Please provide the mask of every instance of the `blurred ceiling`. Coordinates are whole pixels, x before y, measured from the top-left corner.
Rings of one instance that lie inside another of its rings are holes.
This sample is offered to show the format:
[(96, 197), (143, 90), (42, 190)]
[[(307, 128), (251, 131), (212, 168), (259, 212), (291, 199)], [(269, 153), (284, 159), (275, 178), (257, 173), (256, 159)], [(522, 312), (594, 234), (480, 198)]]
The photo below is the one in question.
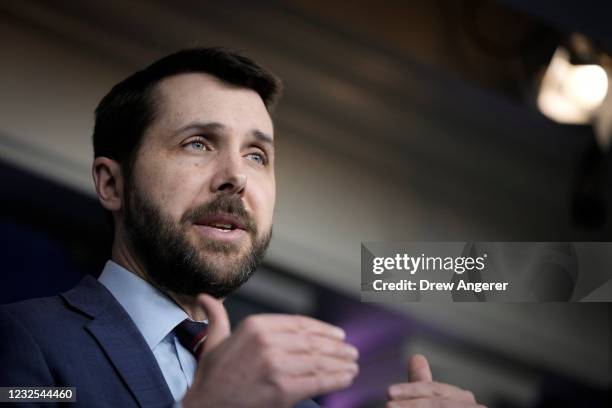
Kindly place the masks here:
[(560, 39), (560, 33), (548, 24), (497, 1), (485, 0), (418, 0), (408, 3), (400, 1), (384, 1), (384, 7), (367, 0), (351, 1), (319, 1), (291, 0), (292, 4), (304, 12), (311, 14), (333, 26), (355, 34), (385, 49), (399, 57), (409, 57), (422, 64), (435, 67), (474, 82), (484, 87), (493, 88), (512, 96), (523, 97), (533, 78), (534, 71), (546, 63)]
[(556, 46), (565, 42), (570, 33), (578, 32), (588, 36), (602, 50), (612, 51), (612, 33), (609, 27), (609, 14), (612, 10), (612, 3), (604, 1), (548, 0), (540, 1), (518, 0), (415, 0), (408, 2), (395, 0), (376, 3), (370, 0), (358, 0), (349, 2), (338, 0), (325, 1), (317, 0), (289, 0), (291, 5), (305, 14), (314, 16), (337, 30), (349, 32), (368, 42), (399, 56), (409, 57), (423, 64), (436, 67), (488, 88), (497, 90), (509, 96), (524, 98), (542, 69), (548, 62)]

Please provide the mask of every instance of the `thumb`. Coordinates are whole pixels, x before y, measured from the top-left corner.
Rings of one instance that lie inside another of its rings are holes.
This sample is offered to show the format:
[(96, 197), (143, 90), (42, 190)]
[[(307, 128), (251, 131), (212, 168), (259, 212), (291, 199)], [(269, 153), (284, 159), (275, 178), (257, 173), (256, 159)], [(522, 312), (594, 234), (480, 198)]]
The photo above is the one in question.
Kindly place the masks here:
[(409, 378), (410, 382), (425, 381), (432, 382), (432, 374), (427, 359), (423, 355), (419, 354), (414, 354), (410, 359), (408, 364)]
[(208, 319), (207, 337), (203, 345), (202, 355), (203, 355), (213, 349), (230, 335), (231, 331), (229, 319), (225, 308), (222, 302), (207, 294), (202, 294), (197, 297), (198, 302), (205, 312)]

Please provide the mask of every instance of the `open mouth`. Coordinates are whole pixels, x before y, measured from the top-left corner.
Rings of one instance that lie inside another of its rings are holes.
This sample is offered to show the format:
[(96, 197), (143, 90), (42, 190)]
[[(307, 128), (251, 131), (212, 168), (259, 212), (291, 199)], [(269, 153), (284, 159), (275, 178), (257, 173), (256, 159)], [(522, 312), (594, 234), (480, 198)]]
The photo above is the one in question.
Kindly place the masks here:
[(236, 229), (234, 228), (236, 227), (230, 224), (212, 224), (214, 225), (210, 225), (210, 226), (222, 231), (228, 231)]
[(220, 213), (207, 216), (204, 218), (196, 221), (195, 224), (212, 228), (224, 232), (228, 232), (236, 230), (245, 230), (245, 225), (239, 218), (229, 214), (222, 214)]

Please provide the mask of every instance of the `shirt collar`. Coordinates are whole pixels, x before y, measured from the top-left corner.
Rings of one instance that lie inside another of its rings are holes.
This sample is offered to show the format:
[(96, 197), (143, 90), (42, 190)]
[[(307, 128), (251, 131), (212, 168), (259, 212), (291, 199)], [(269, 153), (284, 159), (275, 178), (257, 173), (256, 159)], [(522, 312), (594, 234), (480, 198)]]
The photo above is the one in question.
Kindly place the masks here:
[(109, 259), (106, 264), (98, 280), (108, 289), (130, 316), (143, 336), (149, 347), (153, 350), (174, 328), (178, 324), (189, 316), (184, 311), (164, 294), (140, 277)]

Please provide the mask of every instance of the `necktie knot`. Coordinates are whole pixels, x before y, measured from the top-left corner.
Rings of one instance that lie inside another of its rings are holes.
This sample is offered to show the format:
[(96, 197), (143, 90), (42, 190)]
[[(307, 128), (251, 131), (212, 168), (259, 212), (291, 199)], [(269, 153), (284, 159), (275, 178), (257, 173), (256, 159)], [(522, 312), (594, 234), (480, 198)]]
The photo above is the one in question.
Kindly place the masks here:
[(196, 359), (198, 359), (202, 349), (202, 344), (206, 337), (208, 324), (204, 322), (199, 322), (188, 319), (185, 319), (175, 327), (174, 332), (181, 344), (194, 355)]

